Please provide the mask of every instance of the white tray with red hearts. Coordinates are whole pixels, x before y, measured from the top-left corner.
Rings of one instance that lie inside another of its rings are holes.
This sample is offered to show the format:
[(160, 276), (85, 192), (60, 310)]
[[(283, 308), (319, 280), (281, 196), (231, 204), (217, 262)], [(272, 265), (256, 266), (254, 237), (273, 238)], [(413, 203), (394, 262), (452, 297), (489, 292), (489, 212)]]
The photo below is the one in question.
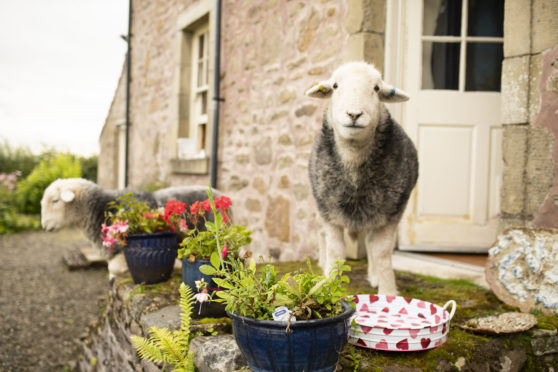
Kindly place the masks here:
[[(432, 349), (441, 345), (447, 341), (451, 321), (456, 309), (456, 303), (452, 300), (448, 301), (443, 307), (422, 300), (398, 296), (362, 294), (354, 296), (353, 301), (356, 305), (356, 311), (351, 321), (351, 328), (349, 332), (349, 342), (357, 346), (379, 350), (398, 351), (416, 351)], [(451, 311), (447, 310), (451, 305)]]

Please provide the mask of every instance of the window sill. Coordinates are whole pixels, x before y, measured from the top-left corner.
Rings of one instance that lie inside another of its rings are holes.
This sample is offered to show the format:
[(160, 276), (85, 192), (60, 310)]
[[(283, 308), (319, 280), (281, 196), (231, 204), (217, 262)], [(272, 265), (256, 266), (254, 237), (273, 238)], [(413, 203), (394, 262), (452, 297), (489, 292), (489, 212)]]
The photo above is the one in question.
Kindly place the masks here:
[(191, 159), (176, 159), (171, 159), (170, 163), (171, 173), (176, 174), (186, 174), (207, 175), (209, 172), (209, 158)]

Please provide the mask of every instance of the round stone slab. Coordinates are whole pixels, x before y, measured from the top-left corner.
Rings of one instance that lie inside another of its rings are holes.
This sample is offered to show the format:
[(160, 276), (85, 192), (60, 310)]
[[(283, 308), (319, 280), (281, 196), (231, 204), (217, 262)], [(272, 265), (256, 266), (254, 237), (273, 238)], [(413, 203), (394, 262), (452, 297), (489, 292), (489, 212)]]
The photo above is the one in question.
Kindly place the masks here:
[(486, 279), (492, 290), (500, 300), (509, 305), (519, 307), (522, 312), (528, 312), (536, 308), (547, 314), (553, 314), (558, 313), (558, 230), (550, 229), (539, 229), (515, 228), (506, 231), (499, 236), (495, 244), (490, 248), (486, 268)]

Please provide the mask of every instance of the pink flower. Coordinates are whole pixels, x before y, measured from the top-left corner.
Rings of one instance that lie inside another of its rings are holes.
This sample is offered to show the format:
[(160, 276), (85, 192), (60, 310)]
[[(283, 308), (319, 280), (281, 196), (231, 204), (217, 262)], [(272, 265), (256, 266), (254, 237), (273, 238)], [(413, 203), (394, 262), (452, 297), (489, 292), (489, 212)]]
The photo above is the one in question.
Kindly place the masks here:
[(109, 229), (106, 224), (103, 223), (101, 226), (102, 228), (102, 234), (105, 234), (106, 235), (109, 230)]
[(188, 231), (188, 227), (187, 223), (185, 219), (180, 219), (179, 222), (179, 227), (181, 232), (185, 232)]
[(128, 220), (124, 221), (119, 221), (115, 222), (113, 230), (115, 232), (121, 233), (125, 233), (128, 229)]
[(224, 246), (224, 247), (221, 253), (222, 255), (223, 260), (226, 256), (228, 251), (226, 242)]
[(202, 291), (202, 292), (196, 294), (194, 297), (196, 301), (202, 303), (208, 301), (210, 297), (205, 288)]

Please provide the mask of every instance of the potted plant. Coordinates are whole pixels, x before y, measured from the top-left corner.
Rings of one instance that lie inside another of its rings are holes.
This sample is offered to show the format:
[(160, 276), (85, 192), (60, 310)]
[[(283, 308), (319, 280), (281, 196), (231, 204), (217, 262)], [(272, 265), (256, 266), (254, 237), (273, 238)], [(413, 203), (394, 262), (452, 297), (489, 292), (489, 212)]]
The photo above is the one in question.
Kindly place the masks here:
[[(238, 259), (240, 255), (240, 248), (251, 242), (251, 232), (245, 226), (235, 225), (231, 222), (230, 213), (231, 200), (224, 195), (214, 198), (210, 187), (208, 193), (208, 199), (201, 202), (197, 201), (189, 206), (188, 224), (191, 228), (185, 233), (178, 252), (178, 258), (182, 260), (182, 277), (184, 284), (196, 289), (201, 293), (206, 293), (209, 297), (218, 289), (218, 285), (213, 280), (215, 275), (202, 274), (199, 269), (203, 265), (209, 265), (212, 253), (219, 252), (220, 257), (213, 256), (213, 264), (217, 264), (228, 259)], [(193, 317), (218, 317), (226, 315), (222, 304), (214, 302), (208, 302), (203, 308), (198, 300), (195, 305)], [(245, 254), (250, 254), (248, 250)]]
[(180, 233), (187, 231), (188, 227), (184, 215), (186, 204), (175, 200), (168, 201), (164, 208), (152, 209), (145, 203), (135, 199), (132, 194), (128, 193), (109, 203), (109, 210), (106, 214), (106, 224), (102, 224), (102, 233), (103, 245), (110, 249), (117, 244), (122, 245), (127, 265), (134, 282), (151, 284), (168, 280), (172, 272), (177, 253)]
[(350, 325), (350, 318), (355, 311), (346, 300), (346, 291), (342, 284), (350, 280), (342, 273), (351, 269), (339, 260), (329, 274), (325, 276), (314, 273), (308, 260), (308, 270), (285, 274), (280, 280), (274, 265), (266, 264), (262, 270), (257, 269), (255, 260), (230, 260), (230, 268), (218, 261), (220, 256), (215, 252), (209, 265), (201, 266), (202, 273), (218, 275), (215, 282), (225, 290), (216, 292), (216, 301), (225, 302), (227, 313), (232, 319), (233, 332), (238, 345), (248, 362), (250, 368), (255, 371), (307, 371), (334, 372), (339, 354), (347, 342)]

